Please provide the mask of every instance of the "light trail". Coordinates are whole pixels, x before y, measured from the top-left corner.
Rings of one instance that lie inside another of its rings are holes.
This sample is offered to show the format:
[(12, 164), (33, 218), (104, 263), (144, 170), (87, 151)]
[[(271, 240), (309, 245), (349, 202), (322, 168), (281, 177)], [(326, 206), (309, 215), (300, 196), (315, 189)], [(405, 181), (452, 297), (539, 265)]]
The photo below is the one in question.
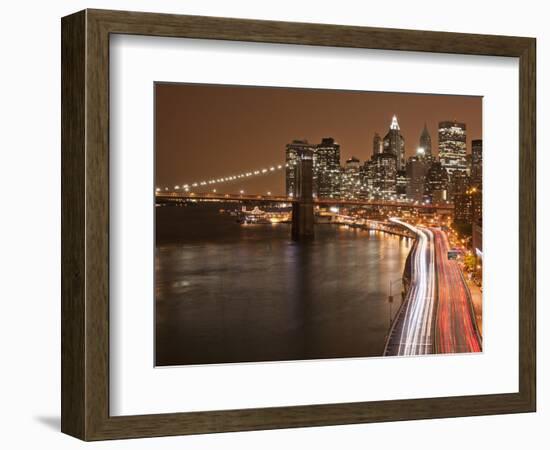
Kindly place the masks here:
[(476, 327), (468, 288), (463, 279), (460, 268), (456, 261), (447, 259), (450, 248), (447, 235), (440, 230), (434, 229), (438, 279), (438, 311), (436, 325), (435, 352), (440, 353), (468, 353), (481, 351), (481, 340)]
[(404, 304), (390, 331), (385, 350), (385, 355), (419, 355), (431, 353), (468, 353), (481, 351), (481, 337), (477, 330), (468, 289), (457, 261), (448, 259), (449, 243), (446, 233), (438, 228), (426, 228), (416, 227), (394, 218), (389, 220), (406, 228), (416, 234), (417, 242), (411, 254), (411, 284)]
[(431, 230), (418, 228), (398, 219), (392, 218), (391, 222), (401, 225), (416, 234), (418, 238), (412, 257), (411, 266), (411, 285), (405, 300), (406, 304), (402, 325), (399, 331), (399, 341), (396, 354), (402, 356), (418, 355), (432, 353), (433, 345), (432, 327), (434, 315), (435, 295), (435, 270), (434, 255), (433, 234)]

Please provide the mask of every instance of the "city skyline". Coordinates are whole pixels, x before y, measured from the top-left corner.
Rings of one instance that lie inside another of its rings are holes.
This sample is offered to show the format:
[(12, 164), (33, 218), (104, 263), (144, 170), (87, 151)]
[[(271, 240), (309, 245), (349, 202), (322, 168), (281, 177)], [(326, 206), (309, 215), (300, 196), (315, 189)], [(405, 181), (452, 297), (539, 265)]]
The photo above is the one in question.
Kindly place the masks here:
[(224, 86), (156, 84), (155, 287), (155, 364), (159, 366), (380, 356), (405, 356), (451, 353), (482, 352), (483, 213), (483, 179), (482, 99), (478, 97)]
[[(432, 153), (438, 157), (438, 123), (450, 120), (465, 123), (467, 155), (471, 153), (471, 141), (482, 138), (481, 118), (482, 110), (481, 97), (301, 89), (179, 84), (156, 84), (156, 91), (156, 142), (156, 186), (171, 186), (193, 182), (212, 177), (227, 176), (233, 173), (284, 163), (286, 145), (297, 139), (306, 139), (311, 144), (319, 144), (323, 138), (332, 137), (340, 146), (341, 164), (353, 156), (363, 162), (371, 158), (375, 132), (383, 138), (390, 128), (395, 114), (405, 143), (405, 160), (416, 154), (425, 124), (432, 140)], [(223, 188), (225, 192), (236, 192), (241, 188), (251, 192), (281, 194), (285, 193), (285, 176), (273, 175), (229, 182)]]

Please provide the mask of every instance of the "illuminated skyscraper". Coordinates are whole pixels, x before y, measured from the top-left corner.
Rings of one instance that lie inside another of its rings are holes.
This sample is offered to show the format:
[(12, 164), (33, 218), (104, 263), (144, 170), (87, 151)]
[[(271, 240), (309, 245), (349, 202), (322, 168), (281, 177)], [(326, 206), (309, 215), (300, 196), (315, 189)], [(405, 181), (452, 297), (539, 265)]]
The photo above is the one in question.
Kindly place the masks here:
[(407, 191), (409, 183), (409, 178), (406, 170), (398, 170), (396, 173), (396, 198), (400, 200), (406, 200), (407, 196)]
[(483, 163), (482, 152), (482, 140), (481, 139), (477, 140), (472, 140), (472, 150), (471, 173), (471, 181), (473, 186), (481, 187), (482, 183), (482, 167)]
[(348, 199), (359, 199), (361, 196), (360, 164), (359, 159), (352, 157), (346, 161), (343, 171), (342, 178), (341, 194), (343, 198)]
[(454, 220), (457, 222), (472, 224), (479, 221), (482, 216), (482, 194), (481, 190), (474, 187), (461, 194), (456, 195), (454, 201)]
[(400, 128), (396, 117), (394, 114), (390, 128), (383, 140), (383, 152), (391, 154), (396, 158), (397, 170), (405, 170), (405, 142), (403, 137), (400, 132)]
[(373, 160), (374, 165), (373, 170), (374, 174), (373, 181), (373, 195), (375, 198), (386, 199), (395, 199), (397, 188), (397, 158), (391, 153), (384, 152), (376, 156)]
[(439, 157), (441, 164), (450, 177), (454, 171), (459, 171), (466, 172), (467, 167), (466, 160), (466, 124), (450, 121), (439, 122)]
[(316, 179), (317, 189), (317, 196), (320, 198), (339, 198), (341, 189), (340, 145), (335, 142), (333, 138), (323, 138), (321, 143), (316, 146), (316, 154), (314, 170)]
[(410, 157), (407, 163), (407, 174), (408, 180), (407, 193), (407, 197), (412, 200), (418, 201), (422, 201), (423, 199), (426, 181), (426, 176), (428, 168), (430, 164), (431, 158), (429, 159), (425, 157), (425, 150), (423, 147), (419, 147), (415, 156)]
[(440, 162), (434, 161), (427, 172), (424, 193), (424, 198), (431, 202), (436, 203), (448, 200), (448, 196), (447, 192), (449, 183), (447, 171), (445, 170)]
[(368, 199), (374, 197), (374, 181), (376, 164), (376, 160), (374, 156), (371, 159), (364, 162), (364, 164), (360, 168), (360, 180), (361, 184), (360, 195), (362, 199)]
[(295, 140), (286, 146), (286, 195), (289, 197), (294, 197), (296, 193), (296, 172), (297, 158), (301, 151), (306, 149), (313, 150), (314, 146), (310, 145), (307, 140)]
[(457, 196), (463, 194), (470, 189), (470, 178), (466, 171), (457, 171), (452, 172), (449, 181), (449, 192), (450, 200), (452, 200)]

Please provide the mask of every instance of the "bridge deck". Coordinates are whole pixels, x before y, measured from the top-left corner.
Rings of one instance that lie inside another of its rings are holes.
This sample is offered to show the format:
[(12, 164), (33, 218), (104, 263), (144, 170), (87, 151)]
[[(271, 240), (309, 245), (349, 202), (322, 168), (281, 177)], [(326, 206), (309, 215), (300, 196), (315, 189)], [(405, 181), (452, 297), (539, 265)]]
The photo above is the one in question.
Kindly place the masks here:
[[(180, 201), (220, 201), (224, 200), (229, 201), (249, 202), (256, 201), (276, 203), (294, 203), (300, 200), (284, 196), (276, 196), (245, 194), (190, 193), (169, 191), (167, 192), (156, 192), (156, 200), (161, 202)], [(442, 210), (451, 211), (455, 208), (453, 204), (431, 204), (397, 201), (379, 200), (375, 200), (319, 198), (315, 198), (313, 203), (318, 205), (367, 206), (396, 207), (409, 209)]]

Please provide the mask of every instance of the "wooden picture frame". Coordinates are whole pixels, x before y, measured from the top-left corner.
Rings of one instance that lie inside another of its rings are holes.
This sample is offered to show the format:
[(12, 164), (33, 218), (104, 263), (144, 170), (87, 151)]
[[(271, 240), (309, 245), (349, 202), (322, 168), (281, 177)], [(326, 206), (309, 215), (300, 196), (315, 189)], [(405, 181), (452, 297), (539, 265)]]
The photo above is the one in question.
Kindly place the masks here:
[[(62, 432), (86, 440), (95, 440), (315, 426), (525, 412), (535, 411), (536, 401), (536, 135), (535, 113), (536, 40), (531, 38), (296, 23), (99, 10), (86, 10), (62, 18), (62, 327)], [(140, 35), (375, 49), (513, 57), (519, 58), (519, 122), (520, 126), (519, 151), (520, 183), (519, 200), (519, 393), (298, 406), (129, 416), (109, 416), (109, 35), (118, 33)]]

